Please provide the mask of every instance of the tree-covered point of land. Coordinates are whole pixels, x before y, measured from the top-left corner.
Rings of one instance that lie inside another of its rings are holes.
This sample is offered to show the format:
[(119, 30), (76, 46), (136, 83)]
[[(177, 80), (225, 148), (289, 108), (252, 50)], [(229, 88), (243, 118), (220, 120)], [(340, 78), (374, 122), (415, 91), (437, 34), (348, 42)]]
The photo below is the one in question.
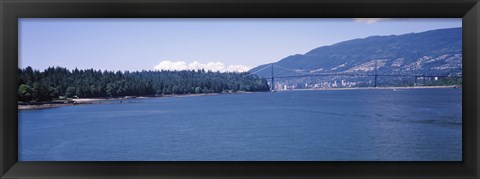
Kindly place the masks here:
[(63, 96), (68, 98), (77, 97), (81, 98), (100, 97), (133, 96), (163, 95), (170, 94), (189, 94), (212, 93), (218, 93), (226, 91), (268, 91), (269, 87), (266, 80), (257, 77), (246, 72), (226, 72), (224, 73), (201, 70), (169, 71), (138, 71), (132, 72), (126, 71), (122, 72), (104, 71), (91, 69), (83, 70), (74, 69), (70, 70), (60, 67), (50, 67), (43, 71), (35, 70), (28, 66), (27, 68), (18, 70), (18, 100), (26, 102), (31, 101), (48, 101)]

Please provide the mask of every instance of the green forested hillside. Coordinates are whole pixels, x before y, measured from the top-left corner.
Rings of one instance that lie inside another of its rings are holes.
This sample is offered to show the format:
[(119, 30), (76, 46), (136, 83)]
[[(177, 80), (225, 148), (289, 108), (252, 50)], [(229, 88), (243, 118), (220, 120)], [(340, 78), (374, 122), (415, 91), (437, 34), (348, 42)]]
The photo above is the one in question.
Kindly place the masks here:
[(97, 97), (131, 96), (152, 95), (181, 94), (217, 93), (225, 91), (268, 91), (269, 87), (266, 80), (263, 80), (248, 73), (235, 73), (231, 72), (223, 73), (200, 70), (196, 71), (162, 71), (120, 72), (93, 70), (95, 69), (81, 70), (76, 69), (72, 70), (59, 67), (51, 67), (41, 72), (28, 67), (27, 68), (18, 70), (18, 101), (48, 101), (62, 96), (69, 97), (78, 97), (82, 98)]
[[(291, 55), (274, 63), (276, 65), (295, 70), (293, 71), (280, 68), (275, 68), (275, 76), (288, 76), (301, 74), (324, 73), (372, 73), (374, 68), (381, 74), (408, 74), (441, 75), (460, 74), (462, 67), (462, 27), (458, 28), (440, 29), (417, 33), (412, 33), (400, 35), (380, 36), (371, 36), (366, 38), (349, 40), (341, 42), (328, 46), (319, 47), (304, 54)], [(267, 78), (271, 76), (270, 67), (255, 74)], [(250, 72), (255, 72), (266, 67), (271, 64), (264, 64), (250, 70)]]

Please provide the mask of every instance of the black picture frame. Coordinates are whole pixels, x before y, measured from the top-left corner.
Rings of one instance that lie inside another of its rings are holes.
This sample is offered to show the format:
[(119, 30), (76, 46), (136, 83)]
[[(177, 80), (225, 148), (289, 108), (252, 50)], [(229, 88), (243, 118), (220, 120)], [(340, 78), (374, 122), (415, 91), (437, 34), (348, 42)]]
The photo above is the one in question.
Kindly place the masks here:
[[(188, 178), (192, 177), (215, 178), (298, 178), (302, 177), (321, 178), (386, 178), (476, 178), (480, 177), (479, 107), (480, 97), (480, 22), (480, 4), (478, 0), (308, 0), (172, 0), (62, 0), (0, 0), (0, 88), (0, 178), (119, 178), (123, 177), (134, 178)], [(18, 60), (18, 18), (49, 18), (151, 18), (155, 17), (206, 18), (310, 18), (318, 17), (331, 18), (373, 17), (390, 18), (463, 18), (463, 92), (462, 100), (463, 162), (21, 162), (17, 161), (18, 151), (17, 92)]]

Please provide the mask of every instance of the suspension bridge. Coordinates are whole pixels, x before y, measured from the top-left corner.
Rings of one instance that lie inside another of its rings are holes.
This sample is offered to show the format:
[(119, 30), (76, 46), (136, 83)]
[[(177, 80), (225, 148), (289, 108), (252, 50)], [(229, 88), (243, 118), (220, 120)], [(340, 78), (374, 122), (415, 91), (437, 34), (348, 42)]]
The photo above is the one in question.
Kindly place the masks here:
[[(434, 78), (457, 77), (461, 77), (461, 75), (433, 75), (411, 74), (378, 74), (378, 68), (377, 63), (375, 63), (374, 72), (373, 74), (365, 73), (319, 73), (305, 72), (302, 70), (294, 69), (281, 66), (274, 63), (271, 63), (266, 66), (254, 72), (252, 72), (248, 75), (255, 75), (261, 72), (270, 68), (271, 72), (270, 78), (264, 77), (266, 79), (270, 79), (271, 83), (271, 90), (275, 92), (275, 79), (295, 78), (316, 77), (340, 76), (349, 77), (374, 77), (373, 84), (375, 88), (378, 86), (378, 77), (409, 77), (414, 78), (414, 87), (417, 83), (417, 79)], [(296, 75), (278, 76), (274, 76), (274, 67), (285, 70), (290, 71), (297, 73)]]

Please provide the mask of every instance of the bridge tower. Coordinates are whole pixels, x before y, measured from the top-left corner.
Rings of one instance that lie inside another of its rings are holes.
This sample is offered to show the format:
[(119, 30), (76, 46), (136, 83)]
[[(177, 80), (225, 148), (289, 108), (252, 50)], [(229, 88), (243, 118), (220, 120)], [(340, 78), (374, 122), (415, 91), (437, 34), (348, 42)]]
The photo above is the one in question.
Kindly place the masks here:
[(273, 63), (271, 65), (271, 91), (274, 91), (275, 90), (274, 81), (274, 76)]
[(417, 80), (418, 76), (414, 76), (414, 88), (416, 86), (417, 82)]

